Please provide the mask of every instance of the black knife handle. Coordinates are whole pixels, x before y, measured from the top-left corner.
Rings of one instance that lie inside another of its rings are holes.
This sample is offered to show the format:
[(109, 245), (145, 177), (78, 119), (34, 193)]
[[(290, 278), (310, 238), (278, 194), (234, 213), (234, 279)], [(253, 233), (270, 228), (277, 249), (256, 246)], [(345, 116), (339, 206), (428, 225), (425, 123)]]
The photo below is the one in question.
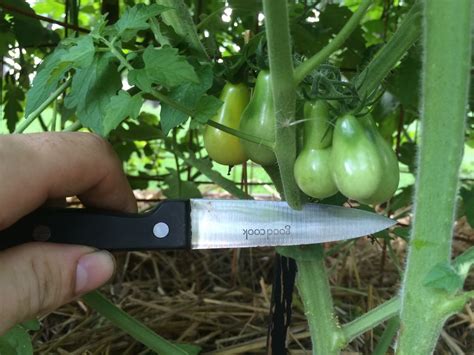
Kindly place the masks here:
[(133, 214), (117, 213), (99, 210), (71, 208), (61, 209), (54, 209), (42, 208), (24, 217), (8, 228), (0, 232), (0, 250), (33, 241), (45, 241), (59, 243), (86, 245), (100, 249), (111, 250), (143, 250), (166, 249), (182, 249), (189, 248), (191, 235), (190, 226), (190, 206), (189, 201), (170, 200), (162, 202), (150, 211), (140, 214)]

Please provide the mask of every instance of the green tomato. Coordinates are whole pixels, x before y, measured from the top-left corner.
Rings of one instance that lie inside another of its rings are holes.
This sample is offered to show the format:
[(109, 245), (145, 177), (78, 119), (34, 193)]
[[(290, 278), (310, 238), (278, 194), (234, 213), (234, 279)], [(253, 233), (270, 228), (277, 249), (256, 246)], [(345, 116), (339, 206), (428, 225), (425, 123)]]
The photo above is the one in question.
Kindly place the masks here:
[(382, 178), (382, 182), (371, 197), (362, 201), (363, 202), (369, 204), (378, 204), (389, 200), (397, 190), (399, 182), (399, 166), (397, 157), (391, 147), (379, 132), (375, 123), (370, 115), (368, 115), (361, 120), (367, 132), (375, 142), (381, 159), (383, 175)]
[(331, 173), (330, 163), (331, 159), (331, 147), (324, 149), (316, 149), (310, 148), (302, 150), (295, 162), (294, 169), (294, 174), (298, 187), (306, 194), (311, 197), (321, 199), (329, 197), (337, 193), (338, 190)]
[(362, 123), (352, 115), (348, 115), (341, 116), (337, 121), (333, 136), (333, 143), (331, 155), (331, 165), (332, 175), (339, 190), (346, 197), (360, 201), (365, 201), (370, 200), (378, 190), (383, 178), (383, 162), (379, 152), (378, 147), (375, 142), (371, 137)]
[[(205, 148), (211, 158), (220, 164), (232, 166), (245, 162), (248, 158), (238, 137), (232, 135), (210, 126), (206, 126), (203, 138)], [(224, 87), (219, 99), (224, 102), (217, 114), (212, 120), (231, 128), (238, 129), (240, 124), (242, 114), (250, 99), (250, 95), (248, 87), (244, 83), (234, 84), (228, 82)]]
[(318, 100), (313, 102), (307, 101), (304, 106), (304, 116), (305, 120), (304, 127), (304, 144), (306, 148), (323, 149), (328, 147), (331, 145), (333, 129), (330, 123), (329, 107), (326, 101)]
[[(272, 92), (271, 87), (271, 77), (269, 72), (262, 70), (257, 77), (254, 93), (242, 115), (240, 126), (240, 130), (245, 133), (254, 137), (271, 142), (275, 141), (276, 118), (275, 117)], [(260, 144), (241, 139), (242, 144), (246, 153), (251, 160), (263, 166), (273, 165), (276, 161), (275, 153), (265, 146)]]

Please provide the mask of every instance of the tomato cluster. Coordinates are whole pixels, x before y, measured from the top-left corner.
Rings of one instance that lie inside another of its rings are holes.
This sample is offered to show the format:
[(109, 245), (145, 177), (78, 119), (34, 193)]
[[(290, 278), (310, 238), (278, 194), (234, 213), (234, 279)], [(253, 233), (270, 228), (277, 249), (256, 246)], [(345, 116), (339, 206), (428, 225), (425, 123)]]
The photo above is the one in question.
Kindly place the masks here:
[[(294, 165), (294, 175), (298, 186), (308, 196), (319, 199), (324, 199), (340, 192), (347, 197), (366, 204), (377, 204), (387, 201), (396, 191), (399, 181), (399, 170), (397, 157), (392, 149), (379, 132), (375, 123), (370, 115), (358, 118), (351, 114), (342, 115), (331, 123), (330, 105), (324, 100), (306, 101), (304, 108), (304, 141)], [(270, 73), (263, 69), (258, 76), (253, 94), (251, 98), (246, 84), (226, 84), (220, 98), (224, 103), (214, 120), (233, 129), (237, 129), (249, 136), (254, 137), (253, 142), (241, 139), (207, 125), (204, 135), (205, 148), (212, 159), (219, 163), (231, 166), (242, 163), (249, 159), (263, 166), (276, 164), (275, 153), (262, 142), (275, 142), (275, 117)]]
[(294, 174), (298, 185), (303, 192), (312, 197), (321, 199), (334, 195), (338, 190), (347, 197), (368, 204), (377, 204), (387, 201), (394, 193), (398, 187), (399, 177), (398, 161), (394, 152), (378, 131), (375, 123), (369, 114), (359, 119), (350, 114), (343, 115), (337, 119), (333, 131), (330, 125), (328, 107), (324, 101), (317, 101), (305, 105), (305, 142), (295, 164)]

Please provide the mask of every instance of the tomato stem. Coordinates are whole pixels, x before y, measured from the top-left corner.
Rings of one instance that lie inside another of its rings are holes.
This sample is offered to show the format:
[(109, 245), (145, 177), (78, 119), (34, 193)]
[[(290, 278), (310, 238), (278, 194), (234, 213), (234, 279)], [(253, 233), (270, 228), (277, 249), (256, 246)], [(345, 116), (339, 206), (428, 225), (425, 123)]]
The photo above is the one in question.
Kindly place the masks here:
[(337, 35), (322, 49), (298, 66), (295, 70), (294, 76), (295, 78), (295, 83), (298, 84), (303, 81), (305, 77), (311, 73), (316, 68), (327, 60), (331, 54), (341, 47), (358, 26), (364, 15), (369, 7), (373, 2), (372, 0), (363, 0), (360, 4), (357, 10), (346, 23)]
[(297, 286), (303, 302), (306, 316), (308, 320), (313, 346), (313, 354), (323, 354), (327, 355), (338, 354), (345, 344), (344, 335), (341, 328), (338, 324), (332, 300), (328, 276), (324, 262), (324, 252), (322, 244), (313, 246), (314, 256), (311, 260), (297, 259), (297, 266), (298, 270), (297, 279)]
[(354, 79), (355, 84), (358, 89), (360, 97), (365, 97), (373, 92), (390, 72), (413, 44), (418, 41), (421, 34), (421, 2), (416, 2), (407, 14), (400, 26), (387, 43), (381, 48), (363, 71), (358, 75)]
[(275, 147), (274, 151), (277, 159), (285, 197), (291, 208), (300, 209), (302, 205), (300, 192), (296, 184), (293, 172), (293, 166), (296, 159), (297, 148), (296, 143), (296, 127), (290, 124), (295, 120), (296, 94), (296, 87), (294, 81), (294, 75), (291, 50), (287, 0), (263, 0), (263, 6), (266, 24), (266, 32), (268, 48), (272, 90), (275, 108), (276, 122)]
[(14, 133), (23, 133), (31, 124), (34, 120), (38, 118), (45, 109), (65, 91), (70, 85), (72, 81), (72, 78), (68, 78), (65, 82), (56, 89), (40, 106), (23, 120), (15, 129)]
[(433, 277), (446, 277), (446, 275), (436, 275), (439, 265), (450, 265), (453, 228), (459, 180), (459, 173), (463, 152), (466, 111), (469, 86), (471, 55), (471, 18), (472, 0), (449, 1), (441, 0), (424, 0), (423, 44), (424, 50), (421, 108), (422, 112), (420, 145), (418, 159), (418, 167), (414, 199), (414, 220), (412, 228), (406, 267), (401, 295), (402, 299), (400, 335), (396, 354), (432, 354), (443, 325), (448, 316), (462, 308), (464, 299), (451, 296), (462, 287), (449, 288), (448, 284), (456, 280), (458, 273), (453, 272), (450, 280), (436, 285), (432, 284)]

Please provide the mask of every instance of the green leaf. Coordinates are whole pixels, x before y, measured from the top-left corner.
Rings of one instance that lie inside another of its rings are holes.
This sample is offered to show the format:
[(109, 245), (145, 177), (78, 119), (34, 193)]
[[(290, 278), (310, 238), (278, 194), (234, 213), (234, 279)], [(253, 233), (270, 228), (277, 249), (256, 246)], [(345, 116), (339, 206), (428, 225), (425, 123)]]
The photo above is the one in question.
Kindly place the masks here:
[(91, 129), (98, 134), (104, 134), (104, 125), (103, 121), (109, 108), (109, 104), (113, 96), (116, 95), (122, 84), (120, 75), (117, 70), (117, 65), (110, 59), (114, 58), (108, 53), (104, 55), (96, 55), (93, 62), (89, 67), (78, 69), (73, 78), (70, 92), (65, 100), (65, 107), (75, 110), (78, 118), (83, 125)]
[(0, 354), (5, 355), (33, 355), (33, 349), (30, 337), (26, 329), (19, 325), (17, 325), (11, 329), (6, 333), (2, 336), (0, 336)]
[(87, 67), (91, 65), (94, 59), (95, 49), (92, 37), (88, 35), (89, 36), (83, 36), (78, 38), (70, 39), (63, 41), (63, 44), (68, 44), (72, 45), (67, 51), (61, 58), (62, 63), (70, 63), (71, 66), (75, 68), (82, 68)]
[(204, 95), (199, 101), (195, 110), (194, 118), (201, 123), (204, 124), (210, 119), (215, 116), (220, 107), (222, 106), (223, 102), (216, 97), (212, 96)]
[(25, 98), (25, 95), (22, 88), (17, 85), (13, 78), (9, 78), (11, 79), (7, 79), (6, 85), (4, 109), (4, 117), (7, 121), (7, 127), (9, 132), (13, 132), (17, 123), (19, 120), (23, 111), (23, 107), (22, 103)]
[(173, 88), (179, 85), (189, 82), (199, 83), (199, 79), (194, 70), (193, 66), (187, 62), (185, 57), (179, 55), (177, 49), (169, 47), (154, 48), (150, 46), (144, 52), (143, 57), (146, 72), (152, 82), (162, 85), (168, 88)]
[(421, 59), (421, 49), (418, 45), (411, 49), (406, 57), (402, 61), (400, 65), (396, 70), (389, 82), (389, 90), (399, 99), (400, 103), (407, 107), (417, 108), (420, 89), (421, 78), (421, 70), (422, 66)]
[[(12, 18), (13, 26), (12, 28), (16, 38), (21, 47), (36, 47), (44, 45), (55, 44), (59, 43), (59, 37), (56, 33), (45, 28), (38, 19), (34, 18), (35, 13), (28, 3), (24, 0), (2, 0), (3, 3), (19, 9), (23, 12), (30, 15), (29, 16), (15, 12), (10, 12)], [(10, 11), (6, 10), (4, 11), (8, 12)]]
[(188, 181), (180, 181), (177, 171), (172, 169), (168, 168), (170, 175), (166, 177), (164, 181), (169, 187), (163, 191), (166, 197), (173, 199), (180, 199), (201, 198), (202, 195), (195, 183)]
[[(199, 79), (199, 83), (188, 82), (172, 90), (169, 95), (172, 99), (186, 106), (191, 110), (194, 110), (202, 96), (203, 96), (212, 85), (213, 77), (212, 69), (210, 65), (201, 65), (196, 68)], [(188, 115), (163, 103), (161, 111), (161, 125), (163, 132), (167, 135), (171, 129), (178, 126), (183, 123), (188, 119)]]
[(38, 331), (40, 328), (40, 323), (38, 319), (31, 319), (31, 320), (21, 323), (21, 326), (27, 330), (36, 331)]
[(128, 129), (123, 128), (122, 126), (116, 130), (115, 134), (120, 140), (125, 141), (146, 141), (160, 139), (164, 139), (165, 137), (162, 131), (156, 127), (146, 123), (147, 122), (140, 121), (140, 124), (136, 124), (132, 122), (127, 122)]
[(434, 266), (432, 270), (428, 274), (425, 279), (424, 285), (431, 287), (436, 289), (445, 291), (450, 294), (453, 294), (459, 290), (463, 285), (463, 280), (460, 276), (456, 271), (452, 265), (447, 262), (445, 263), (440, 263)]
[(130, 85), (134, 85), (136, 86), (143, 91), (147, 92), (151, 92), (152, 90), (152, 86), (153, 82), (152, 81), (148, 75), (145, 69), (133, 69), (135, 70), (131, 70), (128, 74), (128, 81)]
[(146, 22), (152, 17), (154, 17), (165, 11), (170, 8), (156, 4), (154, 4), (147, 6), (143, 4), (139, 4), (131, 8), (128, 8), (115, 25), (118, 35), (126, 42), (127, 42), (134, 38), (140, 30), (145, 30), (149, 28), (149, 24)]
[(137, 118), (144, 101), (140, 94), (137, 94), (132, 97), (125, 91), (121, 90), (119, 93), (111, 98), (106, 110), (106, 114), (103, 120), (103, 128), (101, 134), (105, 136), (109, 134), (111, 130), (115, 129), (123, 120), (129, 117), (133, 118)]
[(4, 56), (8, 51), (11, 45), (13, 45), (15, 41), (15, 37), (10, 27), (10, 25), (7, 21), (0, 17), (0, 57)]
[(71, 68), (70, 63), (65, 63), (61, 60), (63, 55), (67, 54), (67, 51), (63, 48), (58, 47), (55, 51), (44, 60), (38, 69), (32, 84), (32, 87), (28, 92), (26, 96), (26, 101), (25, 116), (29, 115), (41, 105), (56, 89), (60, 80), (64, 77), (65, 73)]

